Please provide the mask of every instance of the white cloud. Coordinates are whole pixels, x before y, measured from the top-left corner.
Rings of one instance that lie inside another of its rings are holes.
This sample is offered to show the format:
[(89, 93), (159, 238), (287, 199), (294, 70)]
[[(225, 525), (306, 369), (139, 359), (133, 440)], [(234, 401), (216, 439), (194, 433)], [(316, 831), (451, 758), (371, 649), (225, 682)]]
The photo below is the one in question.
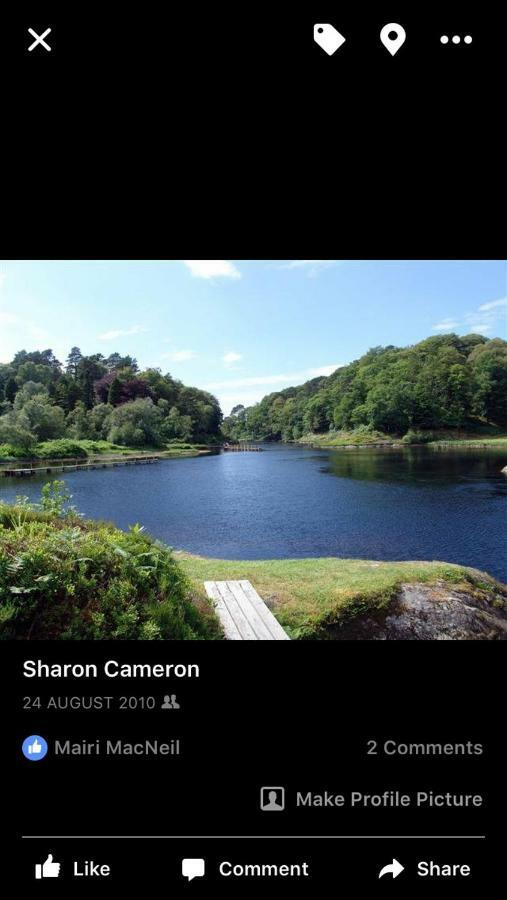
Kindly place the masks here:
[(311, 378), (323, 376), (328, 376), (332, 374), (339, 366), (333, 364), (332, 365), (324, 366), (316, 368), (311, 368), (307, 370), (308, 374)]
[(507, 319), (506, 314), (507, 298), (499, 298), (499, 299), (482, 304), (476, 312), (469, 313), (465, 315), (466, 330), (470, 332), (488, 335), (494, 331), (505, 330)]
[(486, 335), (492, 331), (493, 325), (486, 322), (477, 322), (472, 319), (465, 330), (470, 333), (481, 334)]
[(241, 273), (231, 261), (225, 260), (183, 260), (184, 265), (186, 266), (194, 277), (205, 279), (211, 279), (219, 277), (223, 277), (237, 279), (241, 278)]
[(502, 298), (483, 304), (479, 307), (479, 311), (483, 312), (492, 310), (498, 308), (503, 307), (507, 307), (507, 298)]
[(223, 362), (228, 366), (230, 366), (242, 359), (242, 355), (234, 352), (227, 352), (222, 358)]
[(433, 330), (439, 332), (450, 332), (459, 327), (459, 321), (449, 318), (441, 321), (433, 326)]
[(0, 323), (7, 325), (12, 324), (21, 324), (21, 321), (19, 317), (13, 314), (8, 312), (0, 311)]
[(27, 335), (33, 340), (41, 343), (49, 339), (49, 332), (44, 328), (37, 325), (36, 323), (27, 321), (22, 317), (13, 313), (0, 310), (0, 323), (6, 327), (13, 326), (17, 329), (22, 329), (26, 338)]
[(222, 409), (226, 415), (228, 413), (229, 409), (236, 405), (251, 406), (258, 402), (265, 394), (260, 390), (256, 391), (242, 391), (231, 393), (221, 393), (218, 395)]
[(476, 311), (466, 313), (461, 321), (450, 317), (444, 319), (440, 322), (433, 326), (433, 330), (442, 333), (454, 331), (463, 334), (473, 333), (485, 335), (488, 335), (502, 327), (505, 329), (506, 317), (505, 313), (507, 305), (507, 298), (501, 298), (481, 304)]
[(264, 396), (264, 392), (260, 389), (256, 391), (236, 391), (233, 393), (217, 393), (217, 397), (224, 415), (229, 415), (232, 408), (238, 405), (242, 405), (246, 407), (252, 406), (259, 402)]
[(344, 260), (333, 260), (329, 259), (325, 260), (313, 260), (297, 259), (295, 260), (288, 260), (278, 265), (277, 268), (284, 270), (291, 270), (300, 269), (305, 270), (309, 277), (314, 277), (324, 270), (341, 264)]
[(181, 350), (179, 351), (175, 351), (165, 354), (163, 354), (163, 358), (168, 359), (174, 362), (182, 362), (191, 360), (197, 357), (197, 352), (190, 350)]
[(208, 383), (206, 389), (211, 390), (226, 389), (257, 386), (272, 386), (283, 385), (292, 386), (318, 376), (329, 374), (339, 368), (338, 363), (333, 365), (308, 369), (299, 372), (293, 373), (259, 376), (253, 376)]
[(206, 389), (216, 393), (224, 414), (228, 415), (231, 409), (238, 404), (248, 407), (257, 403), (265, 396), (266, 392), (300, 384), (312, 378), (324, 375), (329, 375), (339, 367), (338, 364), (313, 368), (310, 368), (300, 372), (267, 376), (255, 376), (243, 378), (231, 379), (213, 383), (206, 385)]
[(98, 336), (98, 339), (102, 341), (107, 341), (114, 340), (120, 337), (135, 335), (142, 333), (146, 331), (146, 329), (138, 325), (135, 325), (127, 329), (114, 329), (103, 333)]

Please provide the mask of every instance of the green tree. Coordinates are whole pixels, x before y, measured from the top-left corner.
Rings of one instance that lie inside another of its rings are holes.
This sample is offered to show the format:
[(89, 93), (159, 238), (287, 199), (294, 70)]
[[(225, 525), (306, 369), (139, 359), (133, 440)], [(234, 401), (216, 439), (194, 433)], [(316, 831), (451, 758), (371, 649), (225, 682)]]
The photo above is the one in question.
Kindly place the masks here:
[(149, 397), (120, 405), (112, 410), (108, 419), (108, 432), (107, 439), (111, 442), (128, 446), (156, 445), (160, 443), (161, 412)]
[(66, 372), (71, 378), (76, 379), (77, 377), (79, 364), (80, 364), (83, 357), (79, 347), (73, 346), (70, 351), (66, 361)]
[(400, 348), (394, 346), (374, 347), (358, 360), (336, 370), (329, 377), (313, 379), (302, 385), (268, 395), (256, 405), (227, 418), (223, 427), (224, 434), (231, 438), (296, 439), (306, 432), (325, 432), (331, 427), (343, 430), (360, 427), (402, 435), (409, 429), (460, 428), (478, 417), (498, 425), (507, 423), (507, 343), (499, 339), (490, 340), (480, 335), (461, 336), (449, 334), (433, 336), (413, 346)]
[(27, 401), (23, 407), (22, 413), (28, 420), (31, 432), (34, 433), (39, 441), (43, 441), (63, 437), (65, 433), (65, 416), (63, 410), (59, 407), (51, 405), (48, 398), (41, 396), (36, 396), (32, 399)]
[(48, 391), (44, 385), (40, 383), (28, 381), (17, 392), (14, 402), (14, 409), (17, 411), (22, 410), (27, 403), (29, 401), (36, 397), (42, 398), (46, 401), (49, 401)]
[(82, 389), (83, 403), (88, 410), (92, 409), (94, 402), (94, 376), (91, 368), (87, 368), (84, 374), (82, 385)]
[(102, 403), (96, 405), (93, 409), (88, 412), (87, 417), (90, 428), (90, 438), (95, 439), (107, 439), (109, 428), (109, 424), (112, 413), (111, 407), (108, 404)]
[(327, 397), (324, 393), (320, 393), (310, 399), (306, 405), (303, 421), (305, 431), (318, 433), (328, 430), (330, 422)]
[(82, 401), (78, 401), (72, 411), (70, 411), (66, 419), (66, 431), (68, 436), (77, 440), (88, 439), (96, 439), (97, 435), (94, 430), (90, 419), (91, 413), (88, 413), (84, 404)]
[(13, 412), (0, 416), (0, 444), (7, 444), (28, 454), (37, 442), (37, 439), (30, 429), (28, 420), (21, 421)]
[(114, 407), (118, 406), (120, 404), (122, 391), (122, 384), (119, 378), (115, 377), (110, 386), (108, 396), (108, 404)]
[(18, 391), (18, 386), (15, 378), (11, 376), (8, 379), (5, 385), (5, 399), (11, 403), (13, 403), (15, 399), (16, 395)]
[(160, 437), (164, 440), (180, 439), (184, 441), (189, 441), (192, 437), (192, 421), (190, 417), (182, 414), (176, 407), (171, 407), (167, 416), (163, 420), (160, 427)]
[(472, 378), (475, 391), (473, 403), (476, 414), (497, 425), (507, 425), (507, 342), (497, 339), (493, 339), (487, 343), (474, 349), (471, 354), (472, 372)]

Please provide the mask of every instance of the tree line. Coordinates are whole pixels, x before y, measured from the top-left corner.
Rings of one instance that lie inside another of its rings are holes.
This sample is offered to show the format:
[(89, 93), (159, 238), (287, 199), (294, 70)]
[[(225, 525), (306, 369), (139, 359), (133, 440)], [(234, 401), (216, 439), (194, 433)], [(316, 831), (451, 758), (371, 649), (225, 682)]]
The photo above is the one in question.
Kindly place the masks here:
[(253, 407), (236, 406), (223, 423), (223, 432), (230, 439), (297, 440), (307, 434), (362, 429), (400, 435), (415, 430), (474, 428), (479, 424), (507, 426), (507, 342), (499, 338), (489, 339), (476, 333), (461, 337), (455, 334), (433, 336), (410, 347), (375, 346), (359, 359), (338, 369), (331, 376), (315, 378), (301, 385), (270, 394)]
[(135, 358), (114, 353), (106, 357), (99, 353), (89, 356), (83, 355), (78, 347), (72, 347), (64, 366), (56, 358), (51, 350), (28, 352), (20, 350), (9, 364), (0, 364), (0, 444), (29, 452), (37, 443), (59, 438), (104, 440), (127, 446), (160, 445), (172, 440), (204, 442), (219, 439), (222, 413), (217, 399), (206, 391), (187, 386), (156, 368), (140, 371)]

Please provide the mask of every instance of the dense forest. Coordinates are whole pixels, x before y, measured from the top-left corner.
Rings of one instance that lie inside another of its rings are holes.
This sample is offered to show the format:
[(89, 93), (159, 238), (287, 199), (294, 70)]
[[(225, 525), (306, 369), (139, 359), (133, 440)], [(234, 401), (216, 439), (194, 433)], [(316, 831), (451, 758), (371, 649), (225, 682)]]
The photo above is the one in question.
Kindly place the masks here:
[(230, 439), (297, 440), (307, 434), (356, 429), (400, 435), (424, 433), (432, 429), (459, 429), (484, 425), (507, 426), (507, 342), (498, 338), (490, 340), (476, 333), (461, 337), (454, 334), (431, 337), (413, 346), (402, 348), (391, 346), (373, 348), (359, 359), (338, 369), (328, 377), (315, 378), (301, 385), (270, 394), (254, 407), (237, 406), (223, 424), (223, 432)]
[(63, 366), (50, 350), (17, 353), (9, 364), (0, 364), (0, 445), (3, 455), (30, 455), (38, 444), (56, 439), (99, 441), (130, 447), (158, 447), (173, 441), (216, 442), (222, 438), (295, 441), (306, 435), (342, 431), (374, 431), (399, 435), (440, 429), (474, 428), (479, 424), (507, 426), (507, 342), (497, 338), (491, 340), (476, 334), (461, 337), (453, 334), (431, 337), (411, 347), (374, 347), (359, 359), (336, 370), (332, 375), (313, 379), (300, 386), (273, 393), (251, 408), (237, 406), (223, 422), (218, 399), (203, 390), (186, 386), (154, 367), (141, 372), (135, 358), (114, 353), (106, 358), (100, 354), (85, 357), (77, 347), (72, 348)]
[(10, 451), (29, 454), (38, 443), (61, 438), (96, 441), (105, 440), (118, 445), (138, 447), (162, 445), (172, 440), (207, 442), (219, 438), (222, 415), (218, 401), (210, 393), (187, 386), (154, 368), (140, 371), (135, 358), (114, 353), (106, 358), (100, 354), (85, 357), (77, 347), (72, 347), (64, 366), (55, 357), (52, 351), (18, 352), (9, 364), (0, 364), (0, 444), (4, 455)]

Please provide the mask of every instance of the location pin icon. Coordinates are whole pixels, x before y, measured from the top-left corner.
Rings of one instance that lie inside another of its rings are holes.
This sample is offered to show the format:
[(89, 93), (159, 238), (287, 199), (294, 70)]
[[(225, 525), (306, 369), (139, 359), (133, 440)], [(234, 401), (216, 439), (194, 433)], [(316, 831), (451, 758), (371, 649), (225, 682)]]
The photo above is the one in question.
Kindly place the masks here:
[(380, 37), (382, 43), (393, 57), (396, 54), (405, 41), (406, 37), (405, 29), (399, 24), (395, 23), (390, 23), (381, 28)]

